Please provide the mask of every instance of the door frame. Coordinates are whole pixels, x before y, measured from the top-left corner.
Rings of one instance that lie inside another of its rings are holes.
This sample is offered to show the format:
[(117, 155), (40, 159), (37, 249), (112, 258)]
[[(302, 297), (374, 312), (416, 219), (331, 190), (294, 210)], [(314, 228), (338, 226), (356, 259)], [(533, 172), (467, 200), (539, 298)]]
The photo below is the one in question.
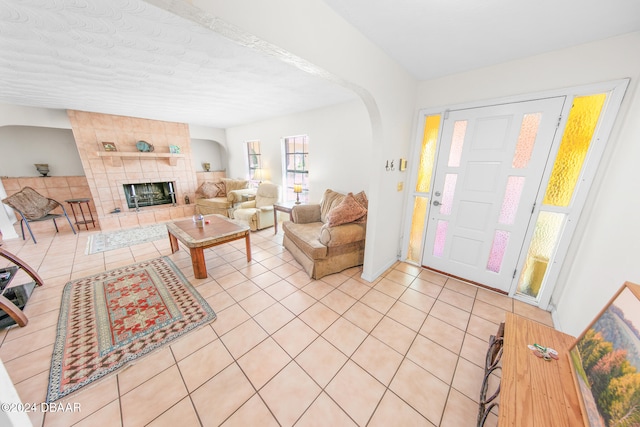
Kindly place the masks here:
[[(459, 110), (563, 96), (567, 98), (556, 135), (552, 144), (536, 200), (536, 204), (518, 261), (516, 273), (510, 287), (509, 296), (546, 310), (550, 306), (550, 301), (563, 270), (570, 269), (571, 265), (564, 264), (574, 256), (582, 237), (574, 234), (588, 199), (595, 197), (597, 186), (593, 186), (596, 176), (630, 79), (629, 78), (541, 92), (425, 109), (419, 111), (413, 146), (409, 156), (409, 175), (410, 191), (406, 194), (405, 211), (402, 234), (401, 259), (410, 263), (416, 263), (407, 259), (410, 232), (412, 223), (414, 197), (427, 197), (430, 210), (433, 187), (426, 193), (415, 192), (417, 181), (425, 119), (429, 116), (440, 114), (441, 116), (434, 162), (438, 159), (444, 122), (444, 115), (450, 110)], [(523, 267), (535, 224), (562, 138), (574, 97), (608, 92), (608, 94), (585, 161), (572, 202), (571, 212), (567, 214), (567, 218), (554, 253), (553, 261), (549, 265), (540, 291), (536, 299), (516, 293), (518, 280)], [(420, 261), (423, 257), (426, 228), (429, 216), (427, 212), (423, 226), (423, 231)], [(437, 165), (434, 163), (431, 179), (433, 186)]]

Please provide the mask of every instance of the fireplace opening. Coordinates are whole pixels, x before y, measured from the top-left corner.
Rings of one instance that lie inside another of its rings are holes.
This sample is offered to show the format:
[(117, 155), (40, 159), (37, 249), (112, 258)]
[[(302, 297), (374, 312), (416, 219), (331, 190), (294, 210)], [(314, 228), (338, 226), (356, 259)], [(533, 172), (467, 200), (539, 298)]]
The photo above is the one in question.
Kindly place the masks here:
[(128, 207), (137, 209), (143, 207), (154, 206), (168, 204), (175, 204), (175, 195), (174, 190), (175, 186), (175, 182), (157, 182), (153, 183), (138, 183), (124, 184), (123, 187)]

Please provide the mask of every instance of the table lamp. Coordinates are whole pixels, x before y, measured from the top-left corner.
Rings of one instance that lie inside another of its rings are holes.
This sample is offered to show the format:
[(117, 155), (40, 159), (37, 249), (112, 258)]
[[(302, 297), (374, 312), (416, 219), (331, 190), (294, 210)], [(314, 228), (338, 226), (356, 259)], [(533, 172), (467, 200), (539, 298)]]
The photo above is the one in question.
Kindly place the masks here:
[(295, 204), (300, 204), (299, 195), (302, 191), (302, 184), (294, 184), (293, 191), (294, 189), (294, 193), (296, 193), (296, 200)]

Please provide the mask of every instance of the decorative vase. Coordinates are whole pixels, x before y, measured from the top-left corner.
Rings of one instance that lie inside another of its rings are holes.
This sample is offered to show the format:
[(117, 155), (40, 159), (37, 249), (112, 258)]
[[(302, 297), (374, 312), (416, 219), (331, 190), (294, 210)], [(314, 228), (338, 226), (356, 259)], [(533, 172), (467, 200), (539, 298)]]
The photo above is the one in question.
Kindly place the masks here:
[(141, 140), (136, 143), (136, 148), (141, 152), (153, 152), (154, 150), (154, 146), (148, 142), (144, 141)]
[(49, 168), (48, 164), (34, 164), (38, 172), (44, 177), (46, 177), (49, 172)]

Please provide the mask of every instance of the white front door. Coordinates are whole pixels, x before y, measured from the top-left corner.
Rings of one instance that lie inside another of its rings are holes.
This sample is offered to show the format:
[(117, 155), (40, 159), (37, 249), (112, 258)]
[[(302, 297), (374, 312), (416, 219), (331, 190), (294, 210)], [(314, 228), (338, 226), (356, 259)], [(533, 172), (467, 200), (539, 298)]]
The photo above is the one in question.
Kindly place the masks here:
[(556, 134), (565, 96), (545, 99), (450, 111), (445, 115), (437, 159), (433, 190), (428, 215), (422, 265), (474, 282), (504, 291), (509, 291), (550, 150)]

